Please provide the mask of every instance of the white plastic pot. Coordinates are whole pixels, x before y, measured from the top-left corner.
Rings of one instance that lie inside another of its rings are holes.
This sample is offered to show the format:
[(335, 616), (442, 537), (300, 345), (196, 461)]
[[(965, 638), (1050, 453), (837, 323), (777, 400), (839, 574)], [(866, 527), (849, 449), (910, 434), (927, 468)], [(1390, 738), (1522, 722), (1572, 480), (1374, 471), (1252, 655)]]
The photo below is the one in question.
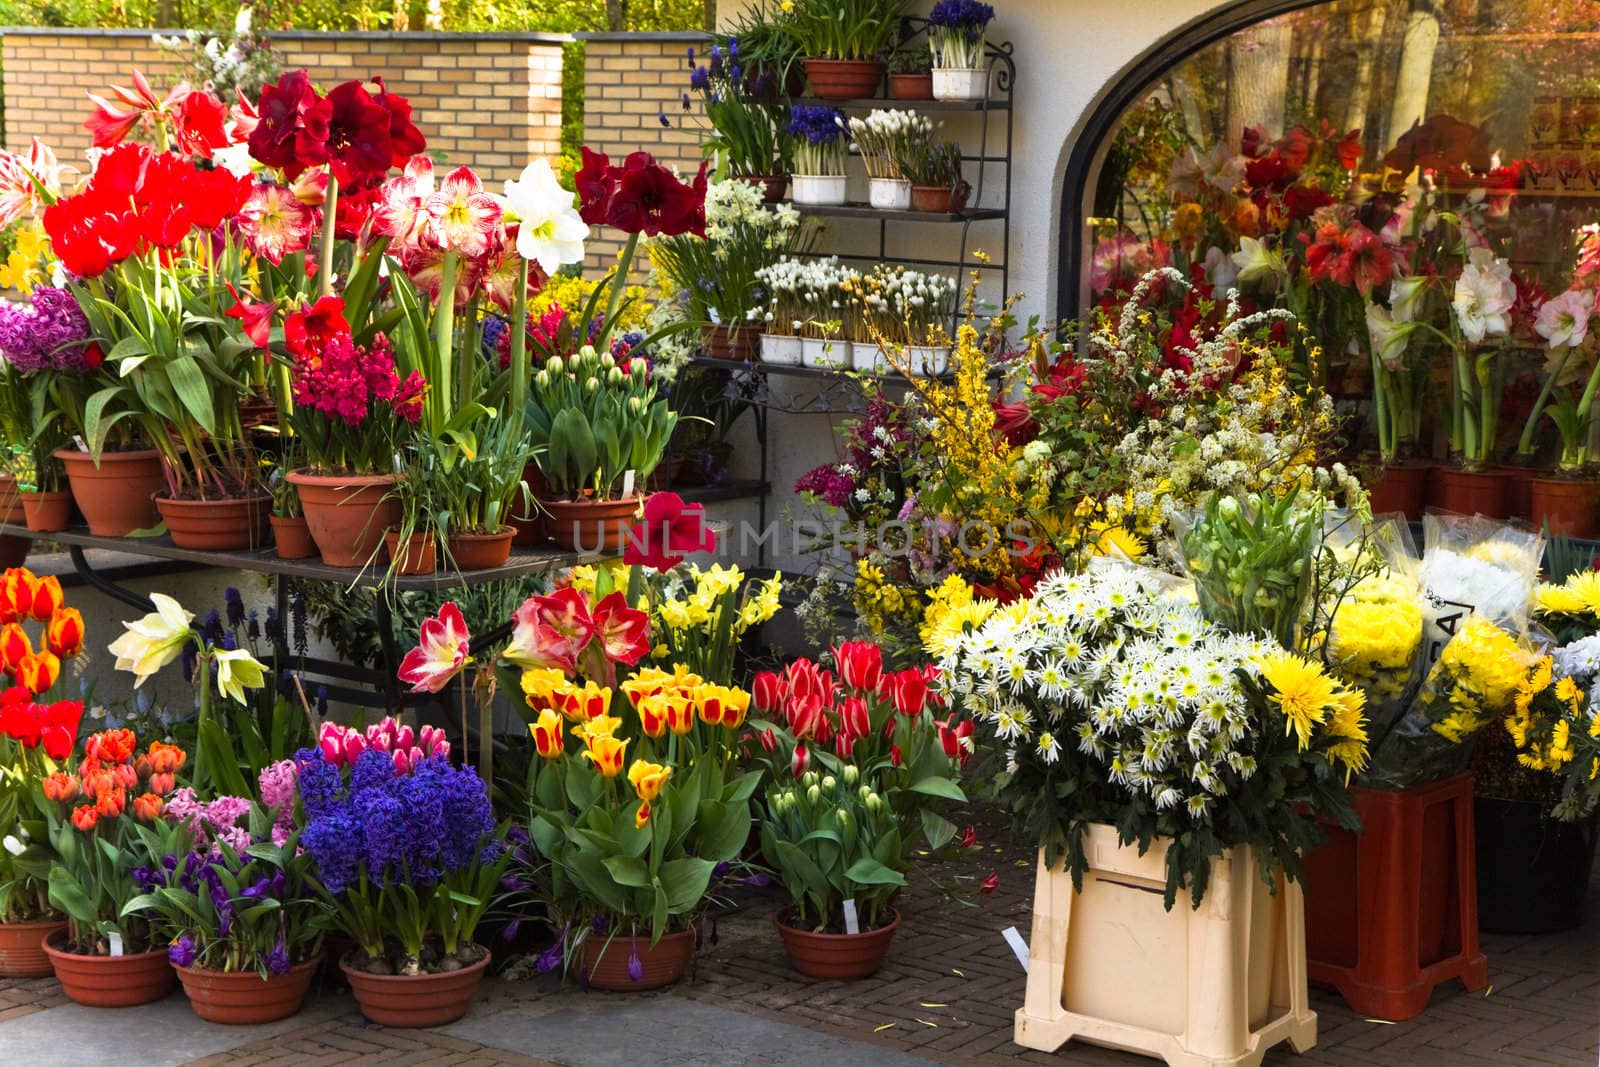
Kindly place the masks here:
[(880, 210), (909, 210), (911, 202), (911, 182), (903, 179), (873, 178), (869, 180), (869, 201), (872, 208)]
[(794, 174), (791, 179), (792, 192), (791, 197), (794, 204), (818, 206), (830, 206), (841, 205), (846, 202), (846, 177), (842, 175), (836, 176), (819, 176)]
[(852, 364), (855, 371), (882, 375), (889, 372), (891, 367), (881, 348), (876, 344), (868, 342), (852, 342)]
[(912, 374), (920, 376), (936, 376), (946, 373), (950, 368), (951, 347), (946, 345), (938, 346), (907, 346), (906, 355)]
[(765, 363), (779, 365), (799, 365), (802, 361), (802, 339), (797, 336), (762, 334), (761, 349), (761, 360)]
[(851, 366), (851, 342), (833, 339), (802, 338), (802, 365), (808, 368), (819, 369), (830, 369), (847, 368)]
[(932, 73), (933, 95), (935, 100), (981, 100), (986, 97), (989, 79), (989, 68), (933, 68)]

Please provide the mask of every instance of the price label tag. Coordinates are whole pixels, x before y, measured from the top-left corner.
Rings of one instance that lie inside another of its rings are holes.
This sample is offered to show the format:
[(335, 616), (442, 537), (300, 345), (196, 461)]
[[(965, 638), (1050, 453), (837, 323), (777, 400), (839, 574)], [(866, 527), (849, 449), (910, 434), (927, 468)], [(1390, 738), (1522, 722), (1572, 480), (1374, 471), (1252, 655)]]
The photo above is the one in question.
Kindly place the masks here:
[(634, 494), (635, 472), (632, 468), (624, 472), (622, 495), (624, 499), (631, 497)]
[(1015, 926), (1002, 930), (1002, 935), (1013, 951), (1025, 973), (1029, 970), (1030, 962), (1029, 947)]
[(854, 898), (843, 901), (843, 910), (847, 934), (854, 935), (860, 933), (858, 916)]
[(120, 957), (124, 955), (124, 946), (122, 936), (119, 932), (113, 932), (109, 933), (110, 955), (113, 957)]

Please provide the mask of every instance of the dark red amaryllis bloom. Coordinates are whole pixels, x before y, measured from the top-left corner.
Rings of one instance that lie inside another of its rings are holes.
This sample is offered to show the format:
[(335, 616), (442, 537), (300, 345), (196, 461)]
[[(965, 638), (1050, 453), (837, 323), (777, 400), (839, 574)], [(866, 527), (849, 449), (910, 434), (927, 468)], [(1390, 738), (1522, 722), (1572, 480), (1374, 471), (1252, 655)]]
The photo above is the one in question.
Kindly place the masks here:
[(248, 139), (251, 156), (265, 165), (281, 169), (291, 180), (307, 168), (327, 162), (329, 126), (332, 105), (317, 94), (306, 71), (299, 70), (283, 74), (278, 81), (263, 88), (257, 107), (259, 118)]
[(391, 165), (390, 111), (374, 100), (360, 82), (348, 81), (335, 87), (326, 97), (330, 110), (328, 121), (326, 150), (332, 173), (342, 186), (382, 177)]
[(593, 151), (585, 144), (581, 149), (582, 164), (574, 177), (574, 185), (579, 198), (579, 210), (583, 221), (591, 225), (606, 224), (610, 201), (616, 190), (619, 174), (618, 168), (612, 167), (606, 154)]
[(134, 87), (130, 89), (115, 85), (109, 87), (116, 103), (92, 93), (87, 95), (95, 106), (91, 115), (82, 125), (91, 133), (94, 147), (105, 148), (119, 144), (146, 115), (161, 115), (169, 112), (182, 102), (192, 89), (185, 81), (171, 88), (164, 98), (157, 95), (141, 71), (135, 68), (132, 72)]
[(426, 139), (412, 121), (412, 108), (407, 98), (388, 91), (382, 76), (372, 78), (380, 89), (373, 97), (374, 101), (389, 112), (390, 166), (403, 167), (410, 158), (423, 152), (426, 147)]
[(648, 566), (658, 571), (665, 571), (682, 562), (688, 553), (715, 551), (716, 535), (704, 525), (704, 509), (702, 504), (686, 504), (676, 493), (660, 492), (651, 495), (645, 505), (643, 520), (629, 531), (624, 556), (624, 564)]
[(1463, 167), (1478, 173), (1490, 170), (1491, 158), (1489, 137), (1483, 129), (1445, 114), (1439, 114), (1417, 123), (1397, 139), (1395, 146), (1384, 158), (1384, 166), (1408, 175), (1414, 168), (1439, 171), (1453, 171)]
[(337, 296), (324, 296), (308, 307), (303, 307), (289, 314), (285, 321), (285, 346), (297, 357), (316, 356), (333, 338), (350, 336), (350, 327), (344, 316), (344, 301)]
[(691, 234), (705, 236), (705, 204), (707, 166), (703, 163), (693, 181), (685, 184), (647, 152), (632, 152), (621, 167), (613, 166), (606, 155), (583, 147), (583, 165), (575, 177), (575, 187), (579, 196), (581, 217), (591, 225), (605, 224), (628, 233), (643, 233), (650, 236)]

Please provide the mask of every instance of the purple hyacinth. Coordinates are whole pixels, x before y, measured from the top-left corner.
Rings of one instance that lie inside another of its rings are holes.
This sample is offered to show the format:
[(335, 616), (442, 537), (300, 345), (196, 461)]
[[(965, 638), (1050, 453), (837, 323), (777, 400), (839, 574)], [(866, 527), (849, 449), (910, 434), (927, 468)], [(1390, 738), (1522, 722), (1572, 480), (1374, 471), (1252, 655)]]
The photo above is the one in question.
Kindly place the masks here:
[(92, 358), (88, 342), (91, 336), (89, 324), (75, 298), (65, 289), (43, 286), (35, 290), (29, 303), (0, 303), (0, 354), (23, 374), (30, 374), (44, 369), (83, 373), (100, 361), (97, 347)]
[(792, 108), (788, 130), (791, 135), (805, 138), (811, 145), (830, 144), (847, 136), (842, 112), (832, 107), (797, 105)]

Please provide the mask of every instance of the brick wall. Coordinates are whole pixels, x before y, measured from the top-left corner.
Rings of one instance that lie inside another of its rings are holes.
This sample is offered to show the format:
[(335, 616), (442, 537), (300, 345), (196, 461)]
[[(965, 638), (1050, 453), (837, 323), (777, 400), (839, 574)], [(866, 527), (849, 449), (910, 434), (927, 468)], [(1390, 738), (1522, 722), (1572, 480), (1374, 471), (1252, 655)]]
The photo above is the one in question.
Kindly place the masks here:
[[(494, 190), (533, 158), (544, 157), (554, 162), (560, 151), (562, 47), (568, 37), (552, 34), (433, 34), (280, 32), (269, 36), (285, 70), (304, 67), (323, 89), (350, 78), (382, 76), (390, 89), (412, 100), (415, 120), (437, 160), (474, 166)], [(129, 69), (138, 66), (159, 90), (176, 78), (180, 63), (152, 43), (148, 31), (27, 28), (3, 30), (5, 144), (15, 150), (34, 136), (54, 146), (63, 161), (83, 165), (90, 141), (81, 123), (90, 109), (85, 92), (104, 94), (109, 83), (129, 84)]]
[[(629, 152), (643, 149), (687, 177), (699, 166), (701, 134), (696, 127), (686, 122), (680, 99), (688, 84), (687, 48), (703, 49), (705, 36), (697, 33), (576, 34), (585, 44), (584, 143), (618, 161)], [(620, 236), (601, 227), (590, 241), (588, 267), (592, 273), (604, 273), (624, 243)], [(659, 122), (663, 112), (672, 124), (669, 129)]]

